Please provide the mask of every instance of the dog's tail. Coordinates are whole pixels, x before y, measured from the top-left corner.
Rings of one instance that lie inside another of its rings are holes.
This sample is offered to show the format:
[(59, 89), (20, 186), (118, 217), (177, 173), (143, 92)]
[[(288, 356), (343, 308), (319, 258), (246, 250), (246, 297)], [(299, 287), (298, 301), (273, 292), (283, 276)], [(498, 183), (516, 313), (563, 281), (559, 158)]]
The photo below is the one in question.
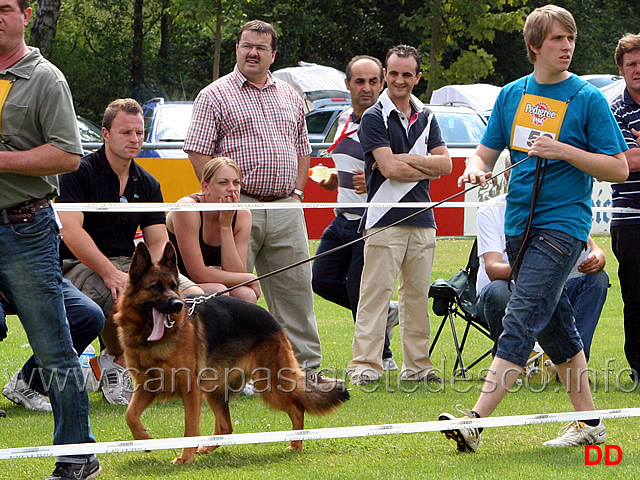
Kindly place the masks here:
[(344, 381), (333, 379), (324, 379), (320, 381), (310, 376), (303, 375), (299, 381), (296, 390), (294, 394), (297, 400), (304, 408), (308, 412), (313, 415), (323, 415), (331, 413), (350, 398), (349, 392), (347, 390)]
[[(349, 393), (346, 388), (344, 381), (329, 379), (320, 375), (306, 375), (301, 369), (293, 353), (291, 345), (284, 330), (280, 330), (269, 342), (270, 348), (257, 364), (263, 366), (268, 366), (270, 383), (264, 375), (253, 376), (256, 392), (266, 394), (261, 396), (264, 402), (273, 408), (285, 411), (290, 411), (292, 405), (299, 405), (303, 410), (315, 415), (329, 414), (350, 398)], [(264, 371), (264, 368), (256, 371)]]

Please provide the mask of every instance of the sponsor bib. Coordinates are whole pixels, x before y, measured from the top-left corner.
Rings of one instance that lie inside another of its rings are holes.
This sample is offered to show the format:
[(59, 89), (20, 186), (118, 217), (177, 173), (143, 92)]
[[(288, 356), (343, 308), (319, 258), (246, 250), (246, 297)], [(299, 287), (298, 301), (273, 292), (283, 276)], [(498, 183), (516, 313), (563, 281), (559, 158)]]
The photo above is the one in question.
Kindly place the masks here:
[(525, 93), (520, 102), (514, 120), (511, 137), (511, 148), (528, 153), (532, 145), (534, 139), (540, 136), (547, 136), (556, 140), (560, 132), (565, 115), (568, 106), (568, 102)]

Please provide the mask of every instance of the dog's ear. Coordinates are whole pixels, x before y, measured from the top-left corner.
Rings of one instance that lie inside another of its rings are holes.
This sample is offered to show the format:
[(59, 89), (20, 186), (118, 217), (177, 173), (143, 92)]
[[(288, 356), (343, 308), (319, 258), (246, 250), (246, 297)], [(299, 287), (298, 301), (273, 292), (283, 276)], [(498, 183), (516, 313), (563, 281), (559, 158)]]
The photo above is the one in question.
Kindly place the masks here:
[(140, 279), (149, 269), (153, 264), (149, 250), (144, 242), (140, 242), (137, 246), (132, 259), (129, 271), (130, 282), (134, 285), (138, 283)]
[(164, 250), (163, 255), (159, 263), (162, 265), (178, 274), (177, 260), (176, 251), (174, 246), (171, 242), (167, 242)]

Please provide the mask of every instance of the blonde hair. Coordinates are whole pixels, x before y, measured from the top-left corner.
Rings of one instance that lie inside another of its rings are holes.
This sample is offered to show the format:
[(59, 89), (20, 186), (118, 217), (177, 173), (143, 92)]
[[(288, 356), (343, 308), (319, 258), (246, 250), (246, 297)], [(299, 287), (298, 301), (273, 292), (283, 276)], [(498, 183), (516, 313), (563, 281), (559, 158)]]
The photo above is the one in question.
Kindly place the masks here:
[(226, 165), (230, 166), (236, 170), (241, 181), (242, 181), (242, 174), (238, 165), (233, 159), (226, 157), (215, 157), (208, 161), (205, 165), (203, 169), (202, 176), (202, 181), (207, 183), (213, 178), (216, 173), (222, 166)]
[(564, 30), (575, 36), (577, 35), (577, 29), (575, 21), (571, 13), (564, 8), (554, 5), (548, 5), (537, 8), (529, 14), (524, 25), (523, 34), (526, 45), (528, 58), (531, 63), (535, 63), (536, 58), (536, 54), (532, 51), (530, 46), (537, 48), (541, 47), (548, 32), (554, 22), (558, 22)]

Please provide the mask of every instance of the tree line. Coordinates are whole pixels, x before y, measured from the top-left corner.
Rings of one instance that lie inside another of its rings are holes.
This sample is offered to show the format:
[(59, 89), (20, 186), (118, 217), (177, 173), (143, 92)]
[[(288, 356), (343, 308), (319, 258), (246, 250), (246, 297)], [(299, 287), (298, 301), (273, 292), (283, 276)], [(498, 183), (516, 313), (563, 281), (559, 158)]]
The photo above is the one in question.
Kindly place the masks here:
[[(501, 86), (531, 71), (522, 37), (523, 21), (530, 10), (550, 2), (534, 0), (167, 0), (33, 0), (34, 16), (27, 40), (63, 71), (71, 87), (77, 112), (98, 122), (105, 105), (114, 98), (130, 96), (142, 102), (160, 96), (168, 100), (192, 100), (201, 88), (219, 76), (230, 72), (235, 62), (235, 37), (240, 26), (248, 20), (258, 18), (272, 23), (280, 35), (278, 52), (272, 70), (296, 65), (300, 61), (318, 63), (343, 70), (349, 59), (356, 54), (369, 54), (383, 60), (387, 49), (393, 45), (404, 43), (416, 46), (422, 54), (424, 79), (416, 93), (426, 102), (432, 90), (448, 84), (489, 83)], [(566, 8), (574, 14), (578, 27), (577, 47), (571, 70), (578, 74), (618, 72), (612, 55), (618, 38), (627, 32), (638, 33), (640, 13), (628, 0), (568, 0), (553, 2)]]

